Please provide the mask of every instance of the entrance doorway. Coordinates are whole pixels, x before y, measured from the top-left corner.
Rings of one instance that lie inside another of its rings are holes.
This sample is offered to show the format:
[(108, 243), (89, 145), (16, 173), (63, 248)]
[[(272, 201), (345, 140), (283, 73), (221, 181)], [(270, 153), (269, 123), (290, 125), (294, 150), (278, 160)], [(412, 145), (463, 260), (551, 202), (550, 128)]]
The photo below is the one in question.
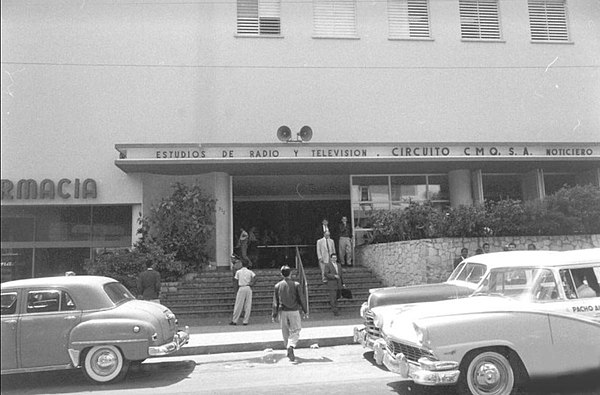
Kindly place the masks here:
[(277, 268), (284, 264), (295, 266), (295, 247), (299, 248), (304, 266), (309, 267), (318, 267), (316, 252), (316, 240), (323, 236), (318, 234), (322, 218), (328, 218), (332, 235), (337, 244), (337, 238), (335, 232), (342, 216), (350, 216), (350, 195), (349, 176), (320, 176), (316, 177), (298, 176), (253, 176), (251, 177), (234, 177), (233, 182), (233, 238), (235, 247), (242, 227), (251, 235), (247, 254), (254, 268)]

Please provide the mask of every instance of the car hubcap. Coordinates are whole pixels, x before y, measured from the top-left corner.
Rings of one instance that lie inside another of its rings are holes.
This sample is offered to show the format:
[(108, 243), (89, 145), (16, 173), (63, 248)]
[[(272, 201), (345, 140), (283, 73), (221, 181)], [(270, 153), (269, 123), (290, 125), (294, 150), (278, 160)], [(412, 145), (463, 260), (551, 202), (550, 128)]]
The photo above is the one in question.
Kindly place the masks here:
[(494, 364), (490, 363), (483, 363), (479, 368), (476, 373), (476, 381), (479, 387), (492, 387), (498, 384), (500, 380), (500, 372), (498, 368)]
[(96, 362), (94, 365), (94, 370), (97, 374), (102, 375), (107, 375), (112, 373), (116, 367), (118, 363), (117, 358), (115, 354), (109, 351), (104, 351), (96, 357)]

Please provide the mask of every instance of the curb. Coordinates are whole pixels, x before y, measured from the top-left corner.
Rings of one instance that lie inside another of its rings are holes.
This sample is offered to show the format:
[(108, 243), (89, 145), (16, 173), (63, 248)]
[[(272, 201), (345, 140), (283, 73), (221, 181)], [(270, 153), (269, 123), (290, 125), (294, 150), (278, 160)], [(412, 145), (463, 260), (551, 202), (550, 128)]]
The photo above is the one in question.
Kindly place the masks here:
[[(238, 343), (207, 345), (187, 345), (170, 356), (184, 356), (239, 352), (262, 351), (266, 349), (284, 349), (283, 340), (269, 340), (261, 342)], [(309, 348), (316, 343), (320, 347), (329, 347), (333, 346), (354, 344), (353, 336), (345, 336), (343, 337), (328, 337), (323, 338), (315, 337), (300, 339), (296, 348)]]

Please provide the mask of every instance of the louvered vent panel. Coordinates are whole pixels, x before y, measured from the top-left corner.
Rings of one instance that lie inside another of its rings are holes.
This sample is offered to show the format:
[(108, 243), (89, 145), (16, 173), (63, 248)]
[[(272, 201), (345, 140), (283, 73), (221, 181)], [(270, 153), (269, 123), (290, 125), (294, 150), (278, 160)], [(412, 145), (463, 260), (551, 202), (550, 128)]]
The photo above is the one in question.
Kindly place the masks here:
[(495, 40), (499, 40), (501, 37), (499, 15), (497, 0), (460, 0), (459, 5), (461, 28), (461, 38), (466, 39)]
[(319, 37), (325, 37), (340, 38), (349, 37), (353, 38), (357, 36), (356, 27), (356, 9), (354, 0), (314, 0), (314, 36)]
[(272, 0), (264, 0), (259, 2), (259, 16), (260, 34), (269, 35), (279, 35), (281, 31), (280, 20), (280, 4), (281, 4), (279, 0), (274, 1)]
[(388, 0), (388, 12), (389, 38), (396, 39), (425, 38), (430, 38), (428, 0)]
[(281, 31), (280, 14), (280, 1), (267, 0), (263, 1), (253, 0), (237, 0), (237, 33), (241, 35), (279, 35)]
[(564, 0), (528, 0), (528, 6), (530, 23), (531, 41), (569, 41), (566, 4)]

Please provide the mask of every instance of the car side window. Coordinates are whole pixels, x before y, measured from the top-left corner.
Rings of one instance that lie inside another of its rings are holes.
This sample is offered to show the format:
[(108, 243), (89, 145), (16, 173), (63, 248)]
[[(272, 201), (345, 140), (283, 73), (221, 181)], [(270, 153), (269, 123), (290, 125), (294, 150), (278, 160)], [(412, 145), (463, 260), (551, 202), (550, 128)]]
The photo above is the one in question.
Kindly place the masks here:
[(598, 278), (596, 274), (596, 268), (592, 267), (587, 267), (583, 268), (572, 269), (571, 271), (572, 279), (573, 277), (574, 288), (577, 298), (590, 298), (600, 296), (600, 286), (598, 283)]
[(1, 315), (8, 315), (16, 313), (17, 299), (17, 292), (11, 292), (9, 293), (1, 293)]
[(61, 306), (60, 310), (63, 311), (69, 311), (77, 309), (75, 303), (71, 297), (66, 291), (62, 291), (61, 294)]
[(540, 273), (538, 283), (536, 289), (534, 293), (536, 300), (544, 301), (545, 300), (554, 300), (558, 298), (558, 287), (554, 276), (552, 272), (548, 270), (545, 270)]
[(576, 292), (575, 294), (575, 289), (573, 277), (570, 270), (565, 269), (561, 269), (560, 272), (561, 279), (563, 284), (563, 288), (567, 299), (576, 299), (577, 297)]
[(27, 313), (55, 312), (59, 311), (60, 292), (57, 290), (42, 290), (38, 291), (29, 291), (27, 298)]

